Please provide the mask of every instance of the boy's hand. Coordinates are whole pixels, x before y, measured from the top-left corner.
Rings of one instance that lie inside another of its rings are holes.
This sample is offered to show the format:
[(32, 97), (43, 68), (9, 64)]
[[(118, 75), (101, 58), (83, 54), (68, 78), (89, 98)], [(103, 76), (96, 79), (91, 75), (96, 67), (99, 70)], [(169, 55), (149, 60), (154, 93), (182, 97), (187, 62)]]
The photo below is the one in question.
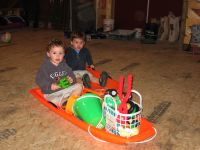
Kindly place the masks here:
[(90, 68), (95, 69), (95, 66), (94, 65), (90, 65)]
[(76, 78), (76, 82), (79, 83), (83, 84), (82, 78), (80, 77), (81, 78)]
[(51, 84), (51, 90), (54, 91), (60, 88), (57, 84)]
[(70, 84), (72, 84), (73, 83), (73, 79), (69, 76), (67, 76), (67, 78)]

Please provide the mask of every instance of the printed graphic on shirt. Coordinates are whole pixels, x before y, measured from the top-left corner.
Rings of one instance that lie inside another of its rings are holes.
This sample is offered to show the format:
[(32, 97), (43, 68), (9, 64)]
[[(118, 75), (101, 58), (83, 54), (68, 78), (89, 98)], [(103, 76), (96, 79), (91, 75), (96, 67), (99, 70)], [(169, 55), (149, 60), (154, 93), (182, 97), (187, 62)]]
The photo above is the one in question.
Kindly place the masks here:
[(50, 74), (50, 77), (53, 79), (61, 77), (67, 75), (67, 72), (65, 71), (58, 71), (60, 72), (55, 72)]

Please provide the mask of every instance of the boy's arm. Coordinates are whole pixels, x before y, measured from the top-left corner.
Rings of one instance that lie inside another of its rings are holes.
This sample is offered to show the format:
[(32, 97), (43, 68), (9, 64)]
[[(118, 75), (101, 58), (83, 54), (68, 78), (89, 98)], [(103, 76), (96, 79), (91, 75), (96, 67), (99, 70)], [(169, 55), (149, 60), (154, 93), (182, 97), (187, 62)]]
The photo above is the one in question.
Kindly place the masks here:
[(49, 93), (50, 93), (51, 89), (51, 83), (52, 82), (48, 81), (48, 77), (47, 73), (43, 70), (40, 69), (37, 74), (36, 77), (36, 81), (37, 85), (41, 88), (42, 92), (46, 94)]
[(85, 53), (86, 51), (86, 59), (87, 63), (89, 66), (93, 65), (93, 62), (92, 57), (90, 52), (86, 47), (85, 51), (86, 49)]
[(70, 68), (75, 68), (76, 67), (76, 63), (74, 63), (75, 59), (73, 55), (72, 49), (71, 51), (69, 47), (68, 49), (66, 49), (64, 58), (68, 66), (72, 67)]

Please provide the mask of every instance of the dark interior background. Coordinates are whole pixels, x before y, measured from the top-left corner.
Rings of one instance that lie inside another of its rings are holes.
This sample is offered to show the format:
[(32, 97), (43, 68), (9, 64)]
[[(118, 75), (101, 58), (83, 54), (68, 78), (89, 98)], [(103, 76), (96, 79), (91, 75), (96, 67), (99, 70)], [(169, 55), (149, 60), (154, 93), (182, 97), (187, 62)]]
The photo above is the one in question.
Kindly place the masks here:
[[(32, 21), (34, 23), (34, 27), (38, 27), (38, 22), (41, 21), (47, 26), (48, 22), (51, 22), (53, 27), (57, 29), (70, 30), (70, 9), (69, 0), (62, 0), (64, 1), (57, 0), (53, 0), (50, 4), (50, 0), (0, 0), (0, 9), (2, 10), (9, 9), (15, 7), (19, 7), (23, 8), (26, 12), (22, 12), (22, 16), (28, 21)], [(114, 13), (115, 29), (125, 29), (144, 28), (146, 19), (147, 0), (124, 0), (126, 1), (119, 0), (115, 0), (115, 8)], [(72, 30), (90, 31), (95, 29), (95, 0), (72, 0)], [(149, 19), (154, 18), (160, 19), (160, 17), (167, 16), (170, 10), (177, 16), (181, 16), (182, 10), (183, 0), (150, 0), (149, 15)]]
[[(116, 0), (115, 3), (114, 20), (115, 18), (115, 28), (120, 29), (126, 29), (143, 28), (145, 24), (146, 20), (147, 8), (147, 0), (125, 0), (127, 1)], [(183, 0), (150, 0), (149, 11), (149, 22), (151, 18), (155, 18), (159, 19), (164, 16), (167, 16), (170, 10), (171, 11), (176, 15), (174, 16), (181, 16), (182, 14), (182, 12)]]

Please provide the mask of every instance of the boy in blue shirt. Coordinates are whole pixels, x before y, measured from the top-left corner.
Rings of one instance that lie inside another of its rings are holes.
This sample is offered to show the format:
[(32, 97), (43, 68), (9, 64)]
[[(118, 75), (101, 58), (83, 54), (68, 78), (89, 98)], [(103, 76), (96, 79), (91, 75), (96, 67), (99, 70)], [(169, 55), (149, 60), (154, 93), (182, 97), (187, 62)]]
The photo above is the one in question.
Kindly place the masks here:
[(94, 69), (95, 67), (90, 53), (88, 49), (84, 47), (85, 45), (85, 34), (81, 32), (72, 32), (71, 37), (71, 47), (68, 48), (67, 47), (65, 56), (66, 62), (72, 69), (77, 79), (82, 79), (83, 83), (84, 86), (90, 88), (90, 81), (97, 83), (99, 83), (102, 87), (106, 86), (108, 75), (106, 72), (102, 72), (99, 79), (95, 77), (85, 69), (87, 65), (90, 67)]

